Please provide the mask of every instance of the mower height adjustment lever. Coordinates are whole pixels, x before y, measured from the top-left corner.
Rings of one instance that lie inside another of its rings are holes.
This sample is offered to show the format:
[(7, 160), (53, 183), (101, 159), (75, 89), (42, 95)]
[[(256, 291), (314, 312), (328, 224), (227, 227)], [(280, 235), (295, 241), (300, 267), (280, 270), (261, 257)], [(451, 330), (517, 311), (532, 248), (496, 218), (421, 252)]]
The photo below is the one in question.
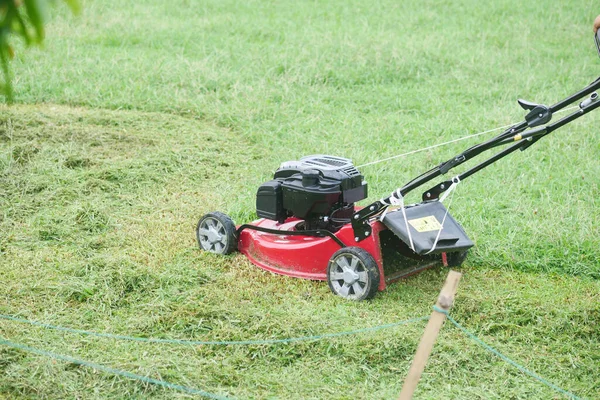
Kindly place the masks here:
[(542, 104), (538, 104), (522, 99), (518, 99), (518, 104), (525, 110), (530, 110), (530, 112), (524, 117), (528, 127), (533, 127), (545, 124), (552, 119), (552, 112), (548, 106)]

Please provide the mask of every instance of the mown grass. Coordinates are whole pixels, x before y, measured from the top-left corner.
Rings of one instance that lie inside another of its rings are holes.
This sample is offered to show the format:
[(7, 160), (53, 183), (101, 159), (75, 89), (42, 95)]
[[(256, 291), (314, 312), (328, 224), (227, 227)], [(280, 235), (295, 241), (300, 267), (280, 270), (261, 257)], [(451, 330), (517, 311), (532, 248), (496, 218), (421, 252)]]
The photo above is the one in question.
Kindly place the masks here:
[[(290, 337), (361, 328), (428, 314), (445, 276), (444, 269), (432, 270), (390, 287), (371, 302), (351, 303), (330, 294), (326, 284), (271, 275), (249, 264), (242, 256), (219, 257), (197, 251), (193, 230), (198, 217), (209, 210), (223, 210), (239, 223), (253, 220), (255, 188), (283, 161), (317, 152), (349, 157), (359, 164), (519, 120), (524, 116), (514, 101), (518, 96), (551, 104), (595, 78), (598, 70), (589, 27), (596, 12), (591, 3), (562, 2), (551, 7), (505, 0), (484, 6), (467, 0), (459, 2), (386, 3), (218, 2), (87, 2), (81, 19), (58, 15), (50, 27), (46, 49), (19, 54), (15, 67), (18, 106), (0, 109), (0, 312), (83, 329), (153, 337), (227, 340)], [(592, 113), (523, 153), (516, 154), (459, 185), (451, 210), (477, 244), (465, 268), (453, 316), (488, 342), (555, 383), (587, 398), (599, 397), (600, 254), (598, 196), (598, 117)], [(422, 332), (423, 323), (350, 338), (272, 346), (226, 347), (181, 347), (91, 339), (1, 321), (0, 334), (7, 339), (238, 398), (396, 398)], [(421, 398), (551, 398), (556, 394), (480, 349), (450, 326), (444, 329), (416, 395)], [(0, 348), (0, 397), (171, 398), (184, 395), (12, 350)], [(374, 200), (477, 140), (363, 169)]]

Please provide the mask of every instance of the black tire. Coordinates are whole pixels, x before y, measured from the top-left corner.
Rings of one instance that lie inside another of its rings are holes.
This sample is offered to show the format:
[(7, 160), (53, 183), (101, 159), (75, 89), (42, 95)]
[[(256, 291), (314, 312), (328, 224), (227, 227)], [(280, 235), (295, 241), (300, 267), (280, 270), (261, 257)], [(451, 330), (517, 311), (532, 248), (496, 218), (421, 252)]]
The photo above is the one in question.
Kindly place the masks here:
[(199, 221), (196, 228), (196, 236), (200, 249), (218, 254), (229, 254), (236, 250), (238, 245), (237, 240), (236, 227), (232, 220), (226, 214), (219, 212), (211, 212), (203, 216)]
[(469, 250), (465, 250), (463, 251), (455, 252), (451, 252), (447, 253), (447, 262), (449, 267), (457, 267), (461, 266), (468, 256)]
[(358, 247), (347, 247), (341, 249), (334, 253), (329, 262), (327, 270), (327, 280), (330, 288), (333, 293), (347, 299), (359, 301), (373, 298), (377, 294), (380, 278), (379, 269), (375, 260), (366, 250)]

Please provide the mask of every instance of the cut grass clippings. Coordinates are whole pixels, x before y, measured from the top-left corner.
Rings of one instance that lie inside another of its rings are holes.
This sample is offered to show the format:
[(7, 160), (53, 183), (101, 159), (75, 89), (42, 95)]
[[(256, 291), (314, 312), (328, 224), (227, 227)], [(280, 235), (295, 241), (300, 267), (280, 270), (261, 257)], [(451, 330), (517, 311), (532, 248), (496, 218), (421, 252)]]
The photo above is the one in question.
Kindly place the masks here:
[[(148, 337), (208, 340), (240, 340), (295, 337), (362, 328), (429, 314), (445, 275), (444, 269), (435, 269), (392, 286), (371, 302), (354, 303), (332, 296), (326, 284), (277, 276), (257, 269), (240, 255), (221, 257), (197, 251), (193, 232), (196, 217), (212, 209), (236, 210), (234, 205), (252, 201), (258, 173), (265, 168), (256, 148), (233, 140), (230, 131), (190, 119), (166, 114), (92, 110), (54, 106), (16, 106), (5, 110), (3, 186), (3, 230), (2, 312), (49, 323), (104, 332)], [(188, 347), (133, 343), (86, 337), (1, 322), (2, 336), (27, 345), (238, 398), (260, 398), (274, 395), (289, 398), (346, 398), (349, 384), (358, 398), (390, 398), (397, 394), (423, 329), (423, 323), (378, 332), (317, 342), (245, 347)], [(600, 343), (596, 328), (599, 319), (597, 281), (532, 271), (518, 272), (500, 267), (491, 269), (470, 261), (460, 289), (453, 316), (494, 345), (558, 385), (580, 394), (597, 392), (595, 384), (597, 354), (589, 351)], [(481, 397), (530, 396), (545, 389), (493, 357), (448, 326), (443, 332), (419, 389), (422, 397), (451, 396)], [(103, 398), (139, 395), (168, 398), (185, 395), (63, 364), (3, 348), (6, 359), (1, 391), (15, 396), (56, 398), (71, 395)], [(38, 149), (25, 161), (15, 162), (15, 148)], [(253, 184), (242, 174), (231, 174), (231, 165), (239, 164), (243, 147), (243, 163)], [(240, 151), (222, 154), (221, 146)], [(245, 215), (242, 211), (233, 217), (244, 222)], [(472, 259), (482, 258), (477, 247)]]

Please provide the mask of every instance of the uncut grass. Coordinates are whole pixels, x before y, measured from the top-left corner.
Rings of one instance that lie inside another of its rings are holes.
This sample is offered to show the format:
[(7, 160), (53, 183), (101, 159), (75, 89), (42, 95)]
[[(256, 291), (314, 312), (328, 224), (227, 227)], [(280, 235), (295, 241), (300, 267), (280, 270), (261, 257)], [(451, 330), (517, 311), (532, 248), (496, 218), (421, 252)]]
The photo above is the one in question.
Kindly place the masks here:
[[(155, 113), (92, 110), (57, 106), (19, 106), (3, 109), (2, 152), (2, 282), (0, 312), (71, 327), (146, 337), (233, 340), (295, 337), (374, 326), (428, 314), (446, 273), (443, 269), (433, 270), (392, 286), (372, 302), (354, 303), (332, 296), (326, 284), (275, 276), (252, 266), (240, 255), (221, 257), (197, 251), (193, 233), (196, 218), (210, 209), (237, 210), (236, 220), (248, 216), (241, 208), (252, 199), (257, 177), (249, 185), (247, 177), (265, 168), (259, 149), (240, 140), (229, 130), (187, 118)], [(237, 398), (347, 398), (351, 392), (357, 398), (389, 398), (397, 395), (422, 331), (423, 322), (384, 331), (319, 342), (269, 346), (229, 347), (168, 346), (90, 338), (1, 322), (1, 336), (20, 343)], [(599, 392), (596, 367), (599, 354), (593, 351), (600, 343), (596, 328), (600, 320), (598, 281), (564, 275), (514, 272), (469, 262), (454, 316), (489, 342), (557, 384), (592, 398)], [(530, 397), (540, 392), (549, 398), (553, 393), (500, 362), (448, 326), (437, 347), (418, 393), (424, 398)], [(89, 398), (142, 396), (156, 398), (186, 397), (178, 393), (4, 348), (0, 394), (22, 398), (78, 396)], [(246, 173), (231, 173), (234, 168), (242, 162)], [(241, 151), (224, 153), (222, 147)]]

